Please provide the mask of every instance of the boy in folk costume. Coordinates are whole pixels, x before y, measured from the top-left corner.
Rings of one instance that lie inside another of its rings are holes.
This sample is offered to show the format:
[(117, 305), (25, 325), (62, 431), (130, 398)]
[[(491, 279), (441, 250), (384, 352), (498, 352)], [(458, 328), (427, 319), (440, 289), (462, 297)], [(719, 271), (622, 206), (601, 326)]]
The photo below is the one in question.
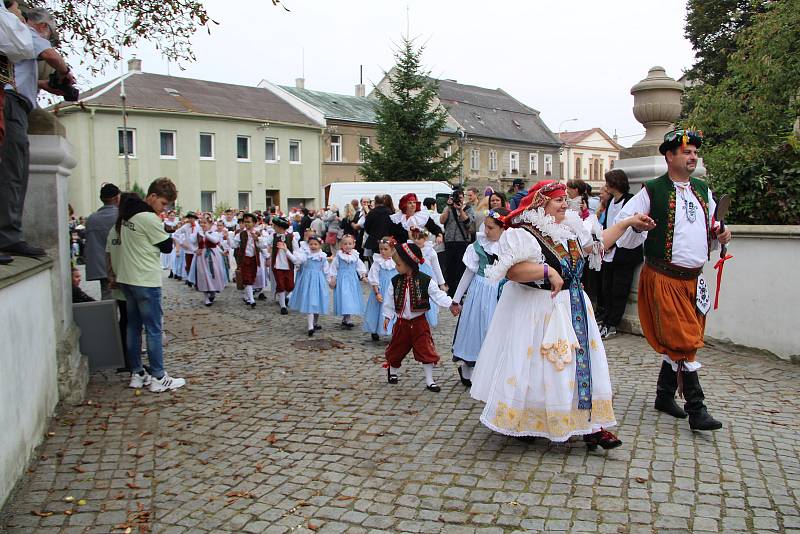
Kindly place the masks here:
[(237, 265), (237, 270), (241, 278), (241, 282), (244, 286), (245, 295), (244, 298), (245, 303), (255, 309), (256, 304), (253, 292), (253, 287), (256, 277), (260, 253), (258, 245), (258, 236), (254, 229), (256, 218), (253, 214), (248, 213), (243, 216), (243, 229), (233, 238), (234, 255)]
[(395, 246), (394, 260), (399, 274), (392, 278), (392, 299), (383, 299), (384, 330), (388, 327), (390, 320), (396, 317), (396, 321), (392, 331), (392, 338), (385, 352), (387, 363), (387, 377), (390, 384), (398, 383), (398, 371), (405, 356), (412, 350), (416, 360), (423, 364), (427, 390), (439, 393), (440, 388), (433, 379), (433, 365), (439, 361), (425, 314), (430, 308), (430, 300), (442, 307), (448, 307), (453, 315), (459, 315), (460, 306), (438, 287), (433, 279), (418, 269), (424, 260), (421, 250), (415, 243), (402, 243)]
[(277, 295), (282, 315), (288, 315), (286, 296), (294, 289), (295, 253), (300, 251), (298, 236), (288, 229), (292, 226), (286, 218), (276, 216), (272, 220), (275, 233), (266, 239), (271, 261)]
[[(706, 182), (691, 177), (698, 160), (697, 151), (702, 143), (702, 132), (678, 129), (666, 134), (659, 150), (667, 162), (667, 173), (647, 183), (622, 209), (616, 220), (623, 220), (637, 213), (648, 214), (657, 224), (651, 231), (638, 233), (631, 229), (617, 241), (618, 247), (633, 248), (644, 244), (645, 263), (641, 271), (638, 294), (638, 310), (643, 333), (649, 343), (663, 358), (657, 384), (655, 408), (677, 418), (688, 418), (691, 430), (717, 430), (723, 425), (708, 414), (698, 376), (699, 363), (696, 359), (696, 350), (704, 346), (703, 340), (706, 314), (710, 307), (708, 289), (702, 276), (703, 265), (710, 258), (710, 251), (717, 242), (725, 246), (731, 239), (731, 230), (722, 228), (714, 219), (716, 204)], [(674, 397), (677, 390), (686, 400), (683, 410), (678, 406)]]

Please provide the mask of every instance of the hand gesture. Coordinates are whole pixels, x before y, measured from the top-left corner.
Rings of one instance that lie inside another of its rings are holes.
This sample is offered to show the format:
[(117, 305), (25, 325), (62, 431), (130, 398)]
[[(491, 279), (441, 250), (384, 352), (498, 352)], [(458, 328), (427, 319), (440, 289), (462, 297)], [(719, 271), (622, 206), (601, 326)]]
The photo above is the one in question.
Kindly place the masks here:
[(630, 226), (632, 226), (638, 231), (648, 231), (653, 229), (656, 225), (655, 221), (647, 215), (643, 214), (635, 213), (629, 220)]
[(556, 269), (550, 268), (549, 270), (548, 277), (551, 287), (551, 297), (554, 298), (561, 290), (564, 284), (564, 281)]
[(458, 303), (454, 302), (450, 305), (450, 310), (453, 316), (458, 316), (461, 312), (462, 308), (461, 307)]
[(282, 250), (286, 250), (287, 248), (286, 244), (282, 241), (278, 241), (276, 245), (277, 249)]
[(442, 244), (444, 240), (443, 238), (443, 234), (440, 234), (436, 236), (436, 243), (437, 245), (441, 245)]

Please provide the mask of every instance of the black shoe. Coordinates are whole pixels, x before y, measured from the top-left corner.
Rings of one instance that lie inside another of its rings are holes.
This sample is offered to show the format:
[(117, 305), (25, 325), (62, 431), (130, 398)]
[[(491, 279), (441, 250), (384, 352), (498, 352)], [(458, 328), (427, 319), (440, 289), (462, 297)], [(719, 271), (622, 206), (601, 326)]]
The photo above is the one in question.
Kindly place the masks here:
[(371, 336), (372, 341), (379, 341), (380, 337), (377, 333), (372, 333)]
[(0, 254), (0, 265), (5, 265), (9, 264), (13, 262), (13, 258), (12, 256), (1, 253)]
[(261, 293), (260, 292), (257, 298), (257, 299), (263, 301), (267, 300), (267, 298), (265, 294)]
[(472, 383), (470, 379), (464, 378), (461, 366), (460, 366), (456, 369), (458, 369), (458, 375), (459, 373), (461, 383), (466, 387), (471, 387)]
[(588, 450), (596, 450), (598, 445), (606, 450), (616, 448), (622, 445), (622, 442), (617, 436), (610, 432), (605, 430), (601, 430), (597, 432), (583, 436), (583, 439), (586, 444)]
[(436, 392), (437, 393), (441, 391), (441, 390), (440, 386), (435, 383), (434, 383), (430, 385), (426, 385), (426, 389), (432, 392)]
[(341, 326), (344, 329), (348, 330), (352, 329), (355, 325), (352, 323), (348, 323), (344, 321), (342, 321)]
[(41, 248), (33, 246), (24, 241), (19, 242), (0, 249), (0, 252), (15, 255), (30, 257), (41, 257), (46, 256), (45, 250)]
[(322, 329), (321, 325), (317, 324), (315, 324), (314, 327), (315, 330), (320, 330)]
[(689, 415), (679, 406), (675, 400), (675, 394), (677, 390), (677, 374), (668, 362), (662, 360), (662, 365), (660, 371), (657, 384), (657, 392), (654, 407), (657, 410), (668, 414), (674, 417), (683, 419)]
[(182, 277), (176, 275), (175, 277), (174, 275), (174, 279), (179, 282), (182, 281)]
[(699, 383), (699, 377), (697, 372), (688, 372), (683, 370), (683, 393), (686, 400), (684, 407), (689, 417), (689, 425), (692, 430), (717, 430), (722, 428), (722, 423), (713, 418), (708, 412), (704, 402), (704, 394)]
[(398, 376), (393, 374), (391, 374), (391, 369), (387, 367), (387, 380), (389, 384), (397, 384), (398, 382)]
[(308, 330), (308, 337), (312, 337), (314, 334), (315, 330), (313, 328)]
[(174, 275), (171, 271), (168, 276), (168, 279), (173, 279), (174, 277)]
[(255, 309), (256, 307), (256, 302), (253, 302), (249, 304), (251, 308), (251, 309)]
[(213, 303), (209, 301), (209, 302), (204, 303), (205, 306), (208, 307), (212, 306)]
[(213, 303), (215, 299), (216, 296), (217, 295), (212, 293), (209, 297), (209, 300)]
[(287, 308), (283, 307), (282, 307), (280, 311), (280, 314), (283, 315), (288, 315), (288, 311)]

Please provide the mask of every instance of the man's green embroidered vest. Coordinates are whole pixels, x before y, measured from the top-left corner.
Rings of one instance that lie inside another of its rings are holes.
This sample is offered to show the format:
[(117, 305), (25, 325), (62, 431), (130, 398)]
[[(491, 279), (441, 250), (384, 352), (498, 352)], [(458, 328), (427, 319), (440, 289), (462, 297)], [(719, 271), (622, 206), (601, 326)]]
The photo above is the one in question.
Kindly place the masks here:
[[(648, 258), (661, 259), (671, 263), (675, 223), (676, 201), (676, 188), (667, 173), (657, 178), (646, 182), (644, 186), (649, 196), (650, 202), (650, 211), (649, 216), (656, 222), (656, 227), (649, 231), (644, 246), (644, 255)], [(709, 245), (708, 249), (710, 252), (710, 225), (708, 207), (708, 186), (704, 181), (691, 177), (690, 182), (691, 191), (700, 203), (700, 209), (704, 216)]]
[[(430, 303), (428, 289), (431, 277), (424, 273), (418, 272), (411, 275), (410, 294), (410, 306), (412, 312), (424, 312), (430, 310)], [(404, 304), (404, 295), (406, 283), (406, 275), (398, 274), (392, 278), (393, 292), (395, 309), (398, 314), (402, 312)]]

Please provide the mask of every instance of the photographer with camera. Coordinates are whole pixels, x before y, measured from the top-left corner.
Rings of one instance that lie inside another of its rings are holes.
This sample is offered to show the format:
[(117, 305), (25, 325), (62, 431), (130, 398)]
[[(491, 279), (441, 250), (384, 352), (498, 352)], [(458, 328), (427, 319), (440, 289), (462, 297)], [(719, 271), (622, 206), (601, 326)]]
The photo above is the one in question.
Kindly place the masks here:
[(49, 83), (39, 83), (37, 60), (41, 59), (55, 69), (56, 75), (54, 80), (61, 88), (71, 86), (75, 83), (75, 79), (63, 57), (53, 48), (50, 41), (57, 41), (58, 37), (55, 23), (49, 11), (43, 8), (28, 9), (25, 14), (33, 42), (33, 57), (16, 61), (14, 65), (14, 84), (7, 83), (4, 87), (6, 97), (4, 104), (6, 135), (5, 141), (0, 149), (0, 264), (12, 261), (11, 255), (38, 257), (45, 256), (45, 251), (24, 241), (22, 229), (22, 216), (29, 175), (28, 115), (37, 107), (37, 94), (40, 87), (60, 95), (60, 90), (51, 87)]
[(448, 199), (447, 204), (440, 218), (440, 222), (444, 227), (444, 258), (445, 281), (448, 287), (448, 293), (452, 298), (465, 269), (463, 261), (463, 256), (471, 241), (471, 236), (475, 221), (475, 214), (473, 208), (465, 204), (464, 193), (462, 189), (456, 188)]

